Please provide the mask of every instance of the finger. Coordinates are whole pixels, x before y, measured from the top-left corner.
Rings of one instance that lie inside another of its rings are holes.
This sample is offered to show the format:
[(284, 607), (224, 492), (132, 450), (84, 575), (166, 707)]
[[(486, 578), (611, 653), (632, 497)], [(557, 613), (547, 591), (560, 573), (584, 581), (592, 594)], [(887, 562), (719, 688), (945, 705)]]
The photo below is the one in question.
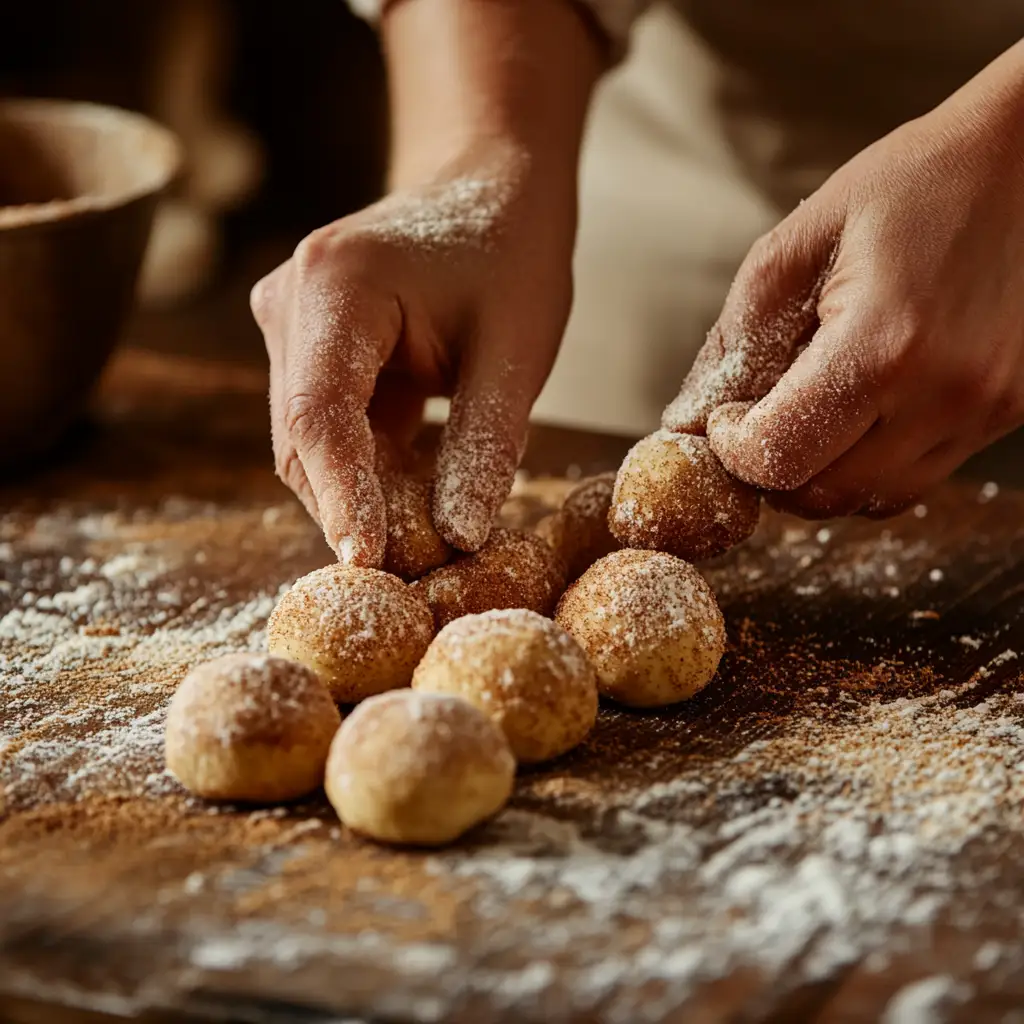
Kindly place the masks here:
[(326, 539), (343, 563), (378, 568), (383, 562), (386, 539), (386, 515), (383, 495), (375, 470), (375, 445), (367, 413), (378, 373), (401, 333), (401, 314), (395, 304), (360, 291), (338, 289), (326, 294), (313, 292), (311, 300), (301, 303), (291, 329), (297, 335), (293, 343), (304, 355), (286, 377), (283, 420), (286, 433), (301, 462), (317, 504)]
[(443, 539), (462, 551), (476, 551), (485, 543), (495, 518), (508, 495), (525, 448), (530, 410), (541, 384), (527, 366), (518, 366), (492, 349), (484, 353), (475, 348), (465, 366), (461, 367), (458, 385), (443, 434), (438, 455), (433, 507), (435, 524)]
[(277, 329), (278, 312), (281, 307), (281, 297), (292, 269), (292, 263), (289, 259), (280, 265), (253, 285), (249, 297), (250, 308), (256, 321), (264, 335)]
[(993, 443), (1024, 425), (1024, 360), (1016, 379), (1011, 380), (993, 405), (985, 424), (983, 440), (979, 450)]
[(716, 407), (729, 402), (758, 400), (768, 393), (788, 367), (800, 345), (807, 340), (817, 324), (816, 302), (830, 264), (841, 221), (840, 211), (807, 205), (795, 211), (773, 231), (755, 243), (737, 274), (718, 318), (675, 400), (664, 411), (662, 423), (666, 429), (689, 433), (704, 433), (707, 418)]
[(916, 458), (896, 463), (857, 492), (838, 495), (825, 484), (819, 484), (815, 481), (795, 491), (767, 493), (766, 500), (774, 509), (809, 519), (823, 519), (843, 515), (859, 514), (878, 519), (892, 517), (917, 504), (926, 492), (945, 479), (978, 449), (978, 445), (967, 443), (961, 438), (949, 438), (934, 445)]
[(880, 390), (859, 355), (864, 349), (839, 332), (822, 327), (767, 396), (748, 409), (732, 404), (716, 410), (708, 421), (708, 437), (713, 451), (733, 475), (754, 486), (771, 490), (793, 490), (808, 481), (854, 445), (870, 429), (879, 416)]
[(289, 441), (283, 422), (283, 345), (280, 295), (289, 278), (292, 265), (287, 261), (254, 285), (250, 294), (250, 305), (254, 316), (264, 336), (270, 362), (270, 402), (272, 446), (276, 474), (295, 494), (317, 524), (321, 525), (316, 499), (294, 447)]
[(953, 473), (978, 449), (978, 445), (964, 442), (963, 438), (953, 438), (942, 442), (913, 465), (906, 468), (883, 486), (865, 505), (860, 514), (878, 519), (892, 517), (917, 504), (928, 492), (948, 478)]
[(312, 519), (322, 528), (322, 524), (316, 498), (297, 453), (292, 445), (287, 445), (279, 452), (275, 450), (275, 470), (278, 477), (299, 499)]
[(906, 475), (908, 467), (914, 466), (947, 438), (942, 434), (948, 421), (923, 406), (902, 411), (889, 421), (878, 420), (857, 443), (809, 481), (796, 489), (779, 493), (778, 498), (769, 500), (773, 507), (811, 519), (850, 515), (860, 511), (881, 495), (886, 495), (886, 502), (907, 494)]

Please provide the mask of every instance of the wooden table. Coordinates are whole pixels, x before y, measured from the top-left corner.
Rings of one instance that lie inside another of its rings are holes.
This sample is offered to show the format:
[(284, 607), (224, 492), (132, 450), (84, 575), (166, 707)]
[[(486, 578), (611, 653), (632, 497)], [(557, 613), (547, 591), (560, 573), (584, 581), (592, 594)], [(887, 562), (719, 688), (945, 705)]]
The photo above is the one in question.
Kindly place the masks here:
[[(690, 1021), (1024, 1020), (1024, 917), (1024, 702), (1017, 700), (1024, 647), (1024, 495), (973, 481), (951, 485), (899, 521), (808, 524), (769, 515), (750, 544), (706, 569), (727, 616), (732, 644), (717, 681), (683, 708), (651, 715), (604, 708), (594, 737), (566, 759), (522, 774), (510, 809), (454, 850), (425, 853), (381, 849), (345, 833), (321, 798), (280, 811), (209, 808), (187, 798), (161, 770), (160, 735), (165, 701), (188, 665), (227, 649), (259, 647), (263, 622), (281, 587), (331, 556), (269, 469), (262, 372), (137, 351), (121, 358), (106, 381), (95, 426), (46, 470), (0, 491), (0, 794), (0, 1018), (13, 1020), (104, 1019), (107, 1014), (262, 1021)], [(530, 459), (545, 471), (613, 467), (625, 448), (623, 440), (538, 431)], [(519, 522), (535, 518), (552, 489), (528, 490), (509, 509)]]

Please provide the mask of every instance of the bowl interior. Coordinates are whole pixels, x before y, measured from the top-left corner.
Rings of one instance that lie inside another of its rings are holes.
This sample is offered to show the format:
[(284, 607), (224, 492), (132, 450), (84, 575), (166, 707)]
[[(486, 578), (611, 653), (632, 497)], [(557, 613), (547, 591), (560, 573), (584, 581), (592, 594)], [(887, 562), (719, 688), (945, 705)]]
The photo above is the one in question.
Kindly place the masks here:
[[(82, 103), (36, 100), (0, 102), (0, 207), (48, 206), (51, 217), (56, 203), (108, 207), (163, 189), (175, 174), (179, 163), (179, 149), (173, 134), (144, 117), (121, 110)], [(21, 211), (31, 217), (31, 210)]]

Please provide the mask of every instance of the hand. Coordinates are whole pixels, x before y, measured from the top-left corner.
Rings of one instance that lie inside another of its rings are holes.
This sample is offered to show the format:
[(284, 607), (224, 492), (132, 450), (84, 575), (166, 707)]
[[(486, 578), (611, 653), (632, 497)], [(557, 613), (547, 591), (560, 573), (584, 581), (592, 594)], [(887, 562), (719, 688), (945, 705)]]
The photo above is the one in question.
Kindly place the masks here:
[(1017, 46), (934, 112), (897, 130), (854, 158), (752, 250), (739, 272), (721, 314), (680, 393), (664, 414), (664, 426), (677, 431), (704, 433), (727, 468), (740, 479), (771, 491), (772, 504), (811, 518), (857, 513), (885, 515), (901, 511), (975, 452), (1024, 423), (1024, 109), (1021, 86), (1024, 51)]
[(524, 447), (529, 411), (552, 365), (571, 305), (571, 256), (575, 225), (575, 200), (536, 178), (527, 160), (509, 147), (493, 146), (444, 169), (427, 184), (395, 192), (374, 206), (315, 231), (298, 246), (295, 255), (253, 288), (252, 305), (270, 356), (273, 442), (277, 471), (323, 528), (328, 541), (344, 562), (378, 568), (383, 561), (386, 532), (384, 501), (374, 467), (373, 426), (403, 446), (419, 425), (426, 396), (454, 393), (451, 415), (440, 446), (434, 500), (435, 524), (446, 541), (463, 550), (476, 550), (486, 539), (493, 519), (509, 490)]

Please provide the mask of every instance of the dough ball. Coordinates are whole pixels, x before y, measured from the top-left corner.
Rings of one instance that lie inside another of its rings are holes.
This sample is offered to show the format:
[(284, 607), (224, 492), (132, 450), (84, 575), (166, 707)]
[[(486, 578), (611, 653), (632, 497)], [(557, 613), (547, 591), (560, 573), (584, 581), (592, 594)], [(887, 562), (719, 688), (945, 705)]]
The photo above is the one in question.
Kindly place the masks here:
[(355, 709), (333, 742), (327, 766), (325, 790), (340, 819), (353, 830), (381, 841), (417, 845), (440, 845), (454, 840), (475, 825), (497, 813), (510, 798), (516, 764), (502, 731), (472, 705), (458, 697), (401, 690), (371, 698)]
[(414, 690), (458, 695), (476, 706), (502, 729), (517, 760), (530, 764), (559, 756), (579, 744), (595, 724), (598, 705), (597, 676), (578, 643), (553, 621), (526, 609), (506, 609), (463, 617), (449, 624), (438, 634), (413, 677)]
[(438, 629), (463, 616), (501, 608), (527, 608), (545, 616), (552, 613), (564, 586), (565, 569), (546, 542), (534, 534), (496, 527), (484, 546), (475, 554), (458, 556), (449, 564), (435, 570), (412, 585), (411, 589), (423, 596), (433, 612)]
[(759, 518), (760, 498), (756, 489), (730, 476), (713, 453), (706, 438), (660, 430), (637, 443), (625, 457), (617, 477), (609, 520), (611, 531), (624, 546), (663, 551), (693, 562), (719, 555), (752, 535)]
[(450, 561), (452, 549), (435, 530), (432, 512), (432, 480), (434, 461), (432, 453), (423, 455), (410, 450), (401, 451), (392, 439), (383, 433), (375, 432), (375, 466), (385, 499), (387, 522), (387, 538), (383, 569), (409, 582)]
[(583, 480), (567, 496), (560, 510), (544, 518), (537, 526), (537, 534), (548, 542), (566, 565), (568, 582), (574, 581), (598, 559), (618, 549), (620, 545), (609, 529), (608, 521), (616, 475), (611, 472)]
[(326, 688), (309, 668), (280, 657), (242, 653), (227, 655), (196, 667), (184, 679), (169, 704), (165, 736), (165, 753), (168, 770), (191, 792), (209, 799), (264, 803), (293, 800), (320, 787), (330, 745), (342, 719)]
[(413, 580), (448, 562), (453, 554), (452, 549), (438, 533), (434, 525), (431, 508), (433, 487), (429, 480), (402, 472), (381, 476), (381, 482), (386, 503), (387, 525), (387, 540), (384, 569), (405, 580)]
[(267, 641), (270, 652), (296, 660), (314, 670), (339, 703), (353, 703), (383, 691), (408, 686), (415, 668), (434, 636), (434, 624), (430, 609), (421, 596), (396, 577), (376, 570), (333, 564), (300, 578), (278, 603), (267, 624)]
[(725, 648), (724, 620), (709, 585), (694, 567), (679, 559), (660, 552), (621, 550), (598, 561), (563, 595), (555, 619), (578, 641), (597, 671), (600, 692), (620, 703), (636, 707), (651, 707), (671, 704), (690, 698), (713, 678)]

